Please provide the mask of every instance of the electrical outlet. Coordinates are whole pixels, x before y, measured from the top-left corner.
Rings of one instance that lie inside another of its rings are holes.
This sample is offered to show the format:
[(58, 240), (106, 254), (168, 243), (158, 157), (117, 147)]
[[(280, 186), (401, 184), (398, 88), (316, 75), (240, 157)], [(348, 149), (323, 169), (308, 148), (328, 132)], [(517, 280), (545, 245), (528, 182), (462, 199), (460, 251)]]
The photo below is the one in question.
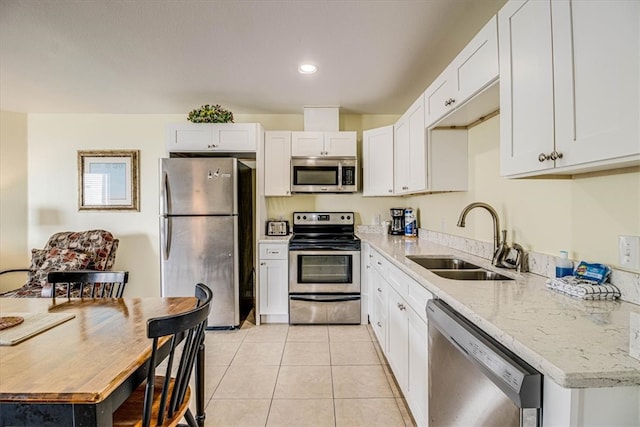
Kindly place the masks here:
[(621, 267), (636, 270), (640, 270), (640, 236), (619, 236), (619, 263)]

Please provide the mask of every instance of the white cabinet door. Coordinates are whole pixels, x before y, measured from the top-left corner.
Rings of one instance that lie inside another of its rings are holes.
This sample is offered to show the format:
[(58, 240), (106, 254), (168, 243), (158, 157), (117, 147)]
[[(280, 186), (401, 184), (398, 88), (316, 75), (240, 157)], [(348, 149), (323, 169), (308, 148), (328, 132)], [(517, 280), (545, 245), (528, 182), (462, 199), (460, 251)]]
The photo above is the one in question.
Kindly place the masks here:
[(374, 312), (371, 320), (372, 328), (377, 338), (382, 351), (386, 353), (387, 349), (387, 295), (389, 287), (385, 279), (379, 270), (373, 267), (371, 270), (372, 285), (371, 290), (372, 295), (371, 296), (374, 300)]
[[(440, 75), (426, 90), (424, 94), (425, 112), (425, 127), (430, 127), (443, 118), (459, 108), (472, 97), (497, 80), (499, 75), (498, 37), (497, 26), (497, 19), (495, 15), (466, 46)], [(472, 121), (480, 117), (474, 117)]]
[(341, 132), (324, 132), (324, 155), (331, 157), (357, 157), (357, 141), (356, 137), (357, 133), (354, 131), (345, 131)]
[(545, 170), (554, 167), (553, 162), (541, 162), (537, 159), (541, 153), (550, 153), (554, 146), (554, 116), (551, 11), (550, 1), (517, 1), (509, 1), (498, 13), (500, 62), (500, 107), (501, 111), (500, 126), (500, 166), (502, 175), (508, 175), (524, 172)]
[(409, 123), (410, 145), (409, 149), (410, 153), (409, 164), (410, 175), (409, 180), (409, 192), (418, 192), (426, 190), (426, 132), (424, 118), (424, 99), (422, 95), (412, 106), (409, 111), (408, 117)]
[(212, 142), (212, 149), (216, 151), (233, 152), (255, 152), (257, 147), (257, 133), (259, 125), (254, 123), (227, 123), (223, 124), (212, 124), (213, 141)]
[(398, 121), (395, 126), (394, 155), (394, 194), (402, 194), (416, 193), (426, 190), (426, 159), (424, 113), (424, 98), (422, 94)]
[(296, 157), (315, 156), (319, 157), (324, 155), (324, 132), (306, 132), (292, 132), (291, 137), (291, 156)]
[(401, 390), (405, 393), (408, 389), (409, 374), (408, 367), (408, 350), (409, 344), (407, 306), (403, 298), (391, 287), (389, 288), (388, 309), (388, 327), (387, 334), (388, 350), (386, 355), (395, 377)]
[(555, 95), (555, 105), (556, 151), (563, 153), (563, 157), (555, 162), (556, 167), (616, 158), (640, 153), (640, 108), (640, 1), (598, 1), (552, 2), (554, 79)]
[(361, 324), (367, 325), (369, 316), (373, 310), (373, 299), (371, 289), (372, 289), (371, 276), (371, 262), (372, 258), (369, 245), (363, 242), (361, 252)]
[(352, 131), (336, 132), (312, 132), (305, 131), (301, 132), (292, 132), (292, 157), (357, 157), (357, 147), (356, 132)]
[(213, 139), (213, 130), (211, 126), (206, 124), (196, 124), (191, 123), (187, 124), (171, 124), (167, 125), (166, 144), (169, 152), (209, 151), (212, 147)]
[(403, 116), (398, 120), (394, 126), (394, 154), (393, 158), (394, 164), (394, 194), (403, 194), (409, 191), (410, 170), (409, 166), (410, 160), (410, 142), (409, 123), (407, 118)]
[(393, 187), (394, 169), (393, 165), (394, 149), (394, 127), (392, 125), (374, 129), (363, 131), (363, 173), (364, 177), (363, 192), (363, 196), (388, 196), (393, 195)]
[(425, 123), (427, 128), (444, 116), (452, 107), (451, 101), (455, 91), (454, 84), (452, 80), (453, 74), (448, 66), (439, 77), (434, 80), (424, 93), (425, 115)]
[[(408, 391), (405, 397), (418, 426), (426, 426), (428, 418), (428, 346), (427, 348), (428, 336), (427, 323), (413, 309), (407, 309), (408, 323)], [(424, 311), (426, 304), (421, 310)]]
[(260, 291), (259, 299), (260, 315), (270, 316), (278, 316), (280, 320), (285, 321), (288, 314), (288, 251), (286, 243), (270, 243), (268, 244), (260, 243), (259, 281)]
[(498, 78), (499, 72), (497, 18), (494, 16), (467, 45), (450, 65), (451, 80), (453, 81), (452, 108), (458, 107), (476, 93)]
[(189, 124), (171, 124), (167, 126), (167, 148), (169, 152), (193, 152), (210, 151), (233, 152), (256, 152), (260, 125), (256, 123), (191, 123)]
[(290, 196), (291, 174), (291, 168), (290, 164), (291, 156), (291, 131), (266, 131), (264, 141), (264, 183), (265, 187), (264, 192), (264, 196)]
[(635, 165), (640, 158), (640, 106), (640, 4), (636, 1), (567, 1), (559, 2), (510, 0), (498, 14), (500, 59), (501, 144), (501, 174), (508, 176), (528, 176), (549, 173), (572, 173)]

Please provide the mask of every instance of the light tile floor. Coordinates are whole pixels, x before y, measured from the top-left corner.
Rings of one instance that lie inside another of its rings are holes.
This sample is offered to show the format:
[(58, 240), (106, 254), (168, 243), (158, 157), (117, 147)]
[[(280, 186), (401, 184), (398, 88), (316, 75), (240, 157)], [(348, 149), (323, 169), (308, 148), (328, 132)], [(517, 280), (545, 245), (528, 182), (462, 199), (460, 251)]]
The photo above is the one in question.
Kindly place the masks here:
[(207, 331), (206, 336), (206, 426), (268, 426), (327, 426), (346, 427), (367, 426), (402, 427), (415, 425), (369, 326), (292, 326), (281, 324), (253, 325), (246, 322), (241, 329), (234, 331)]

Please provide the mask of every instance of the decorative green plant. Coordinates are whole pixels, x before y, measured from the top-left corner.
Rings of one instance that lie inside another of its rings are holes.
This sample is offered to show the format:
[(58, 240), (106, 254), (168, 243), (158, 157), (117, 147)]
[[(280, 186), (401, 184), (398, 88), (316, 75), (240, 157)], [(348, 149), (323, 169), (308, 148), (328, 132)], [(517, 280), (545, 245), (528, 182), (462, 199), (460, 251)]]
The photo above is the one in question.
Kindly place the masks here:
[(192, 110), (188, 115), (188, 121), (195, 123), (234, 123), (233, 113), (225, 109), (219, 105), (212, 106), (207, 104), (202, 106), (201, 108)]

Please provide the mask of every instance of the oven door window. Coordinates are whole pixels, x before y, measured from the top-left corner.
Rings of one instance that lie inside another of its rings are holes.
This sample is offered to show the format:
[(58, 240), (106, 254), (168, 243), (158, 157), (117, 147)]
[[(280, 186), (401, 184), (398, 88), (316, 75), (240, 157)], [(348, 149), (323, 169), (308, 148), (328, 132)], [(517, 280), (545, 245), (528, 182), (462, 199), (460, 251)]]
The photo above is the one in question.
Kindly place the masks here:
[(299, 284), (351, 284), (353, 280), (352, 274), (353, 256), (348, 254), (342, 255), (308, 255), (300, 254), (298, 257), (298, 275), (297, 280)]
[(293, 173), (294, 171), (294, 179), (293, 181), (294, 185), (317, 185), (338, 186), (338, 168), (333, 166), (294, 166)]

